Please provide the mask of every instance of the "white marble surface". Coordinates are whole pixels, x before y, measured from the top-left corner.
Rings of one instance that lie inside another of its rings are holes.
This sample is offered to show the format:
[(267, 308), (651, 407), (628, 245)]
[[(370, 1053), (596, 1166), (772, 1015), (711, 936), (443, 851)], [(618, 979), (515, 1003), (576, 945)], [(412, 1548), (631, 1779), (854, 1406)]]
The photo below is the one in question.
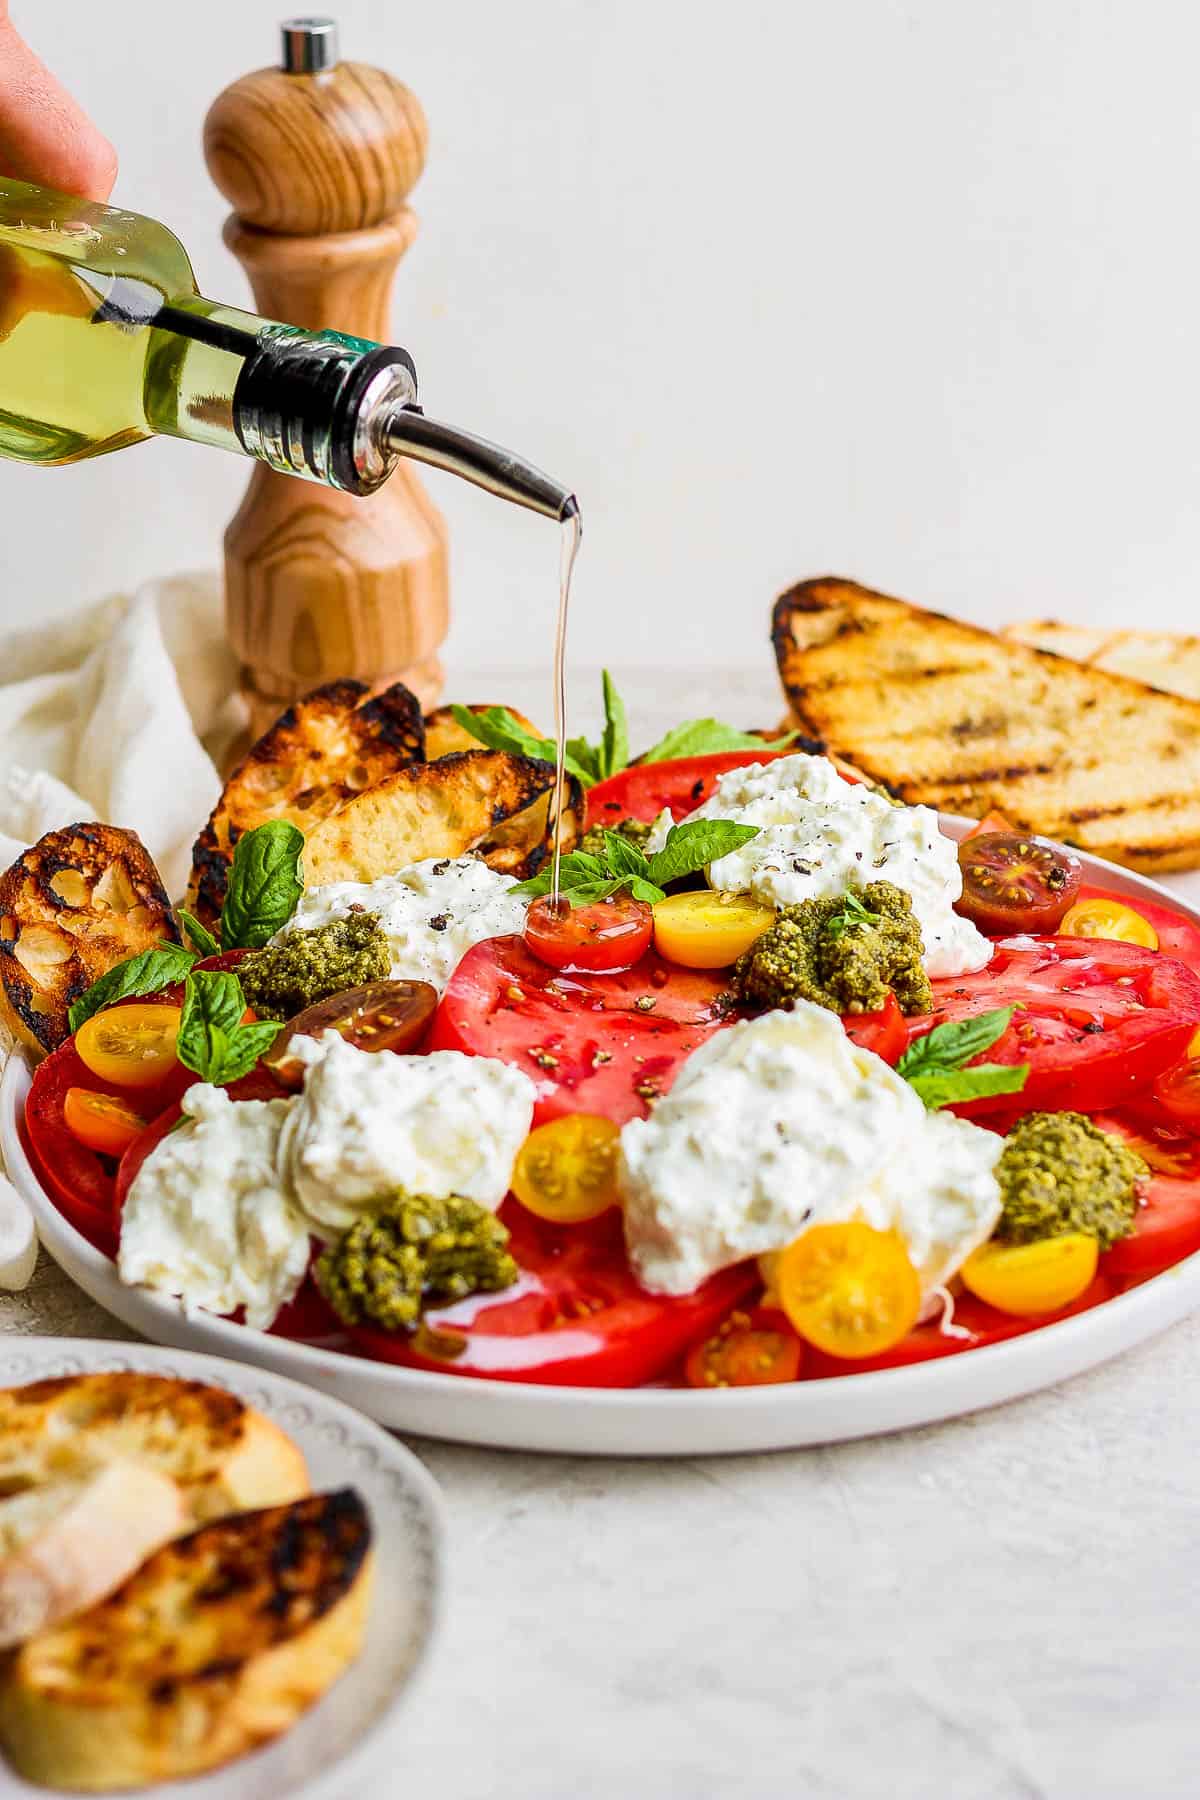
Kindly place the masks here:
[[(417, 1443), (446, 1494), (452, 1521), (450, 1619), (438, 1658), (396, 1744), (396, 1790), (459, 1800), (918, 1800), (940, 1793), (958, 1800), (1183, 1800), (1200, 1792), (1195, 1656), (1200, 1599), (1196, 1398), (1200, 1388), (1200, 1318), (1094, 1373), (996, 1412), (883, 1440), (777, 1456), (658, 1464), (542, 1458)], [(638, 738), (688, 711), (718, 710), (744, 724), (774, 723), (779, 702), (767, 670), (723, 675), (680, 696), (666, 671), (621, 672)], [(0, 1297), (0, 1379), (5, 1331), (125, 1336), (44, 1259), (27, 1294)], [(544, 716), (545, 683), (489, 672), (454, 681), (456, 695), (511, 702)]]

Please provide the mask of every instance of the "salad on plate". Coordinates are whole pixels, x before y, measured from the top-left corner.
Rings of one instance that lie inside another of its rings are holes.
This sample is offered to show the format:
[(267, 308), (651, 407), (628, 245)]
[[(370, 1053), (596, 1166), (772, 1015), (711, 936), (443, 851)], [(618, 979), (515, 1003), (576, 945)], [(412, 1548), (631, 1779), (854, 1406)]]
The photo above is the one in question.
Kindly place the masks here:
[(137, 840), (110, 827), (73, 827), (44, 839), (0, 880), (0, 967), (8, 1000), (43, 1052), (25, 1108), (25, 1143), (44, 1188), (63, 1215), (133, 1283), (199, 1311), (392, 1364), (500, 1380), (609, 1388), (681, 1384), (712, 1391), (845, 1375), (967, 1352), (1100, 1304), (1200, 1249), (1200, 928), (1165, 904), (1137, 904), (1087, 882), (1078, 855), (989, 816), (958, 841), (931, 808), (907, 804), (805, 744), (691, 720), (632, 761), (623, 705), (607, 677), (601, 742), (571, 741), (557, 843), (550, 743), (506, 708), (451, 708), (388, 738), (383, 768), (357, 787), (331, 752), (286, 739), (333, 708), (360, 764), (363, 733), (402, 704), (340, 683), (300, 704), (239, 768), (200, 841), (189, 907), (171, 909)]

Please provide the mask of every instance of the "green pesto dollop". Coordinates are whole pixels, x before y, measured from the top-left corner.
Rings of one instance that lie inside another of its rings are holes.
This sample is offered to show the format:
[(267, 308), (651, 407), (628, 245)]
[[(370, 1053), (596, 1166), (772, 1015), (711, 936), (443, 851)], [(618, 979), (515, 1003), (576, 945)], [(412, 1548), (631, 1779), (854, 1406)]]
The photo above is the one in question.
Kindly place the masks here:
[(426, 1302), (457, 1300), (477, 1292), (494, 1292), (510, 1286), (518, 1277), (517, 1265), (507, 1250), (509, 1232), (494, 1214), (471, 1200), (457, 1195), (442, 1199), (400, 1191), (358, 1222), (316, 1259), (316, 1283), (335, 1312), (348, 1324), (373, 1323), (392, 1330), (414, 1327)]
[(1002, 1194), (1002, 1213), (994, 1235), (1009, 1243), (1024, 1243), (1076, 1232), (1097, 1238), (1102, 1249), (1131, 1233), (1135, 1217), (1137, 1184), (1150, 1174), (1145, 1161), (1116, 1137), (1097, 1128), (1086, 1116), (1075, 1112), (1027, 1113), (1010, 1131), (996, 1171)]
[(362, 911), (308, 930), (290, 932), (278, 941), (246, 956), (237, 969), (246, 1001), (262, 1019), (287, 1021), (317, 1001), (389, 975), (391, 960), (386, 937), (376, 913)]
[(590, 828), (581, 838), (577, 846), (580, 852), (603, 857), (605, 851), (604, 834), (606, 830), (619, 835), (640, 847), (644, 846), (653, 828), (652, 822), (640, 820), (630, 817), (619, 817), (614, 814), (612, 822), (605, 821)]
[(922, 959), (923, 944), (908, 894), (888, 881), (870, 882), (860, 894), (848, 893), (838, 898), (807, 900), (780, 910), (773, 925), (746, 951), (733, 969), (732, 986), (737, 999), (754, 1008), (770, 1009), (802, 998), (845, 1015), (879, 1011), (893, 992), (903, 1012), (915, 1015), (932, 1009), (932, 992)]

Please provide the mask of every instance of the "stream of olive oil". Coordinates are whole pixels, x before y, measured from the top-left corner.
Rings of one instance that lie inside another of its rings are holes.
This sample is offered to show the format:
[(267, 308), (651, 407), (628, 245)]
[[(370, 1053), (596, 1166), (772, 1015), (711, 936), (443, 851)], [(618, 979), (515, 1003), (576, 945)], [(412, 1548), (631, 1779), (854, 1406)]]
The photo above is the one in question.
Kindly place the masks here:
[(552, 903), (556, 908), (560, 897), (560, 875), (567, 733), (565, 652), (572, 579), (582, 539), (582, 516), (577, 507), (563, 518), (560, 557), (559, 595), (554, 650), (554, 708), (556, 751), (555, 779), (552, 804), (553, 823)]

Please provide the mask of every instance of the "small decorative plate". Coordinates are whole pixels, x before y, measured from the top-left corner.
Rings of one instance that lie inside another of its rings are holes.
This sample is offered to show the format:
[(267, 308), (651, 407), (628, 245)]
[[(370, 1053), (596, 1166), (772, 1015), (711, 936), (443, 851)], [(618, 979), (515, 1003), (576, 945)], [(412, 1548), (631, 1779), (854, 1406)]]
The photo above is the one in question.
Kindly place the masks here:
[[(100, 1371), (129, 1370), (203, 1381), (230, 1391), (277, 1422), (304, 1451), (314, 1491), (353, 1485), (369, 1506), (375, 1539), (376, 1579), (367, 1637), (361, 1656), (340, 1681), (290, 1731), (266, 1747), (205, 1776), (139, 1790), (161, 1800), (351, 1800), (351, 1796), (390, 1792), (394, 1775), (394, 1725), (432, 1646), (442, 1602), (442, 1504), (433, 1480), (415, 1456), (378, 1427), (335, 1399), (280, 1375), (211, 1356), (133, 1344), (39, 1337), (0, 1337), (0, 1385), (9, 1386), (57, 1376)], [(52, 1791), (19, 1780), (0, 1756), (0, 1800), (34, 1800)]]

